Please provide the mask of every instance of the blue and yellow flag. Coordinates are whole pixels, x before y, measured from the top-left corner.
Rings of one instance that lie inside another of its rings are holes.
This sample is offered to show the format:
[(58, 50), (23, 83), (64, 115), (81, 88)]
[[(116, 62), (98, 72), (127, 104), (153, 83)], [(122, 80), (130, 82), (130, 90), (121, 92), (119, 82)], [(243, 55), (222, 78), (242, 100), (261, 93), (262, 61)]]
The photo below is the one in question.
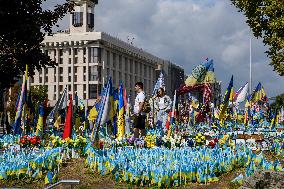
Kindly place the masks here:
[(42, 105), (41, 104), (40, 109), (39, 116), (36, 129), (36, 134), (37, 136), (41, 136), (43, 131), (44, 121), (43, 116), (44, 118), (44, 106)]
[(100, 104), (100, 102), (96, 102), (92, 109), (90, 111), (88, 116), (88, 120), (93, 121), (95, 121), (98, 116), (99, 112)]
[(260, 82), (259, 82), (257, 86), (253, 92), (248, 98), (249, 101), (252, 102), (266, 101), (267, 103), (268, 99), (263, 87)]
[(28, 73), (28, 65), (26, 65), (26, 69), (25, 74), (23, 80), (21, 91), (21, 95), (19, 97), (17, 104), (15, 120), (14, 126), (14, 134), (21, 134), (22, 132), (21, 125), (22, 119), (21, 121), (22, 115), (22, 113), (24, 105), (26, 102), (27, 85)]
[(219, 120), (222, 121), (224, 120), (226, 111), (229, 103), (229, 101), (233, 99), (233, 74), (230, 81), (230, 82), (225, 94), (222, 106), (221, 105), (221, 110), (219, 116)]
[(124, 111), (125, 113), (124, 106), (124, 102), (123, 93), (124, 95), (123, 85), (121, 81), (119, 90), (118, 107), (118, 129), (117, 136), (118, 138), (122, 138), (124, 136), (125, 132), (125, 122)]
[(48, 172), (45, 178), (45, 184), (51, 184), (55, 182), (56, 178), (56, 173), (55, 175), (52, 171), (48, 171)]
[(210, 83), (215, 83), (216, 81), (213, 64), (213, 59), (209, 60), (208, 59), (202, 63), (194, 68), (192, 71), (192, 74), (186, 79), (185, 84), (187, 87), (194, 86), (199, 84)]

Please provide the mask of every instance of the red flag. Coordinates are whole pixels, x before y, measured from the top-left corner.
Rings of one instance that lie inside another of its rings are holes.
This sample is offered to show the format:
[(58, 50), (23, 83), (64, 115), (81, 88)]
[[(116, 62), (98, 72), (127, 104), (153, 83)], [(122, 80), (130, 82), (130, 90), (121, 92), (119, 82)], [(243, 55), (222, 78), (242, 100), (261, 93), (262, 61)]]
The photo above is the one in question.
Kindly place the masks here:
[(72, 97), (72, 95), (70, 95), (70, 100), (67, 113), (66, 120), (64, 126), (63, 139), (70, 138), (71, 138), (72, 124), (72, 100), (73, 102)]

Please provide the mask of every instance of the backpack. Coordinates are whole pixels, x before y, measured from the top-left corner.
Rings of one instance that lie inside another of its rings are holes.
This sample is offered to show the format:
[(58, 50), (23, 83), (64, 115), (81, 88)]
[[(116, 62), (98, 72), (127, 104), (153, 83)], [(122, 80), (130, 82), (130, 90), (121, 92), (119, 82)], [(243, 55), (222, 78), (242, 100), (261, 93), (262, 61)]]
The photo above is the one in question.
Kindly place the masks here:
[(145, 97), (144, 104), (142, 110), (144, 113), (150, 113), (151, 109), (151, 106), (148, 99), (147, 100), (146, 96), (144, 92)]
[(151, 110), (151, 106), (148, 99), (146, 99), (145, 98), (144, 103), (142, 110), (144, 113), (149, 113)]

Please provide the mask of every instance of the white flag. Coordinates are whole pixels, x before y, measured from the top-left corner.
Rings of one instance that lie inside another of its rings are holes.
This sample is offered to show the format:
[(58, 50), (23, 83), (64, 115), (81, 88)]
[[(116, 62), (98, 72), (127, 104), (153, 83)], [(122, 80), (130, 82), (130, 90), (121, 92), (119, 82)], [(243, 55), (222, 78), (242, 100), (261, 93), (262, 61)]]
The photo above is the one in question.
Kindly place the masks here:
[(236, 95), (235, 101), (236, 103), (240, 103), (244, 101), (245, 101), (248, 91), (248, 83), (247, 83), (236, 92), (237, 94), (236, 93), (237, 97)]

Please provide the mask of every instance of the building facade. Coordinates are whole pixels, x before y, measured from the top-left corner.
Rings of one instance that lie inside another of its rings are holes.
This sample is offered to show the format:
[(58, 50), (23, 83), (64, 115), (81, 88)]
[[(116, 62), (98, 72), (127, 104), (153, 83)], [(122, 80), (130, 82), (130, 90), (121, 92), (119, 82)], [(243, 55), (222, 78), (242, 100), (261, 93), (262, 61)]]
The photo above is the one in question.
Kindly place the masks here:
[(159, 65), (164, 65), (165, 60), (159, 58), (117, 38), (111, 36), (103, 32), (94, 32), (94, 9), (98, 1), (92, 0), (77, 0), (74, 12), (70, 14), (70, 28), (68, 31), (57, 33), (52, 36), (45, 36), (43, 51), (51, 57), (59, 65), (54, 68), (47, 68), (35, 71), (35, 75), (31, 77), (29, 82), (31, 86), (38, 85), (48, 85), (48, 97), (50, 102), (50, 106), (54, 106), (64, 88), (67, 86), (70, 95), (77, 93), (78, 97), (82, 99), (88, 99), (88, 106), (92, 106), (100, 93), (109, 76), (112, 78), (114, 87), (118, 87), (121, 80), (128, 91), (127, 92), (133, 102), (135, 95), (134, 86), (137, 81), (142, 81), (144, 84), (144, 91), (150, 95), (156, 81), (156, 71)]

